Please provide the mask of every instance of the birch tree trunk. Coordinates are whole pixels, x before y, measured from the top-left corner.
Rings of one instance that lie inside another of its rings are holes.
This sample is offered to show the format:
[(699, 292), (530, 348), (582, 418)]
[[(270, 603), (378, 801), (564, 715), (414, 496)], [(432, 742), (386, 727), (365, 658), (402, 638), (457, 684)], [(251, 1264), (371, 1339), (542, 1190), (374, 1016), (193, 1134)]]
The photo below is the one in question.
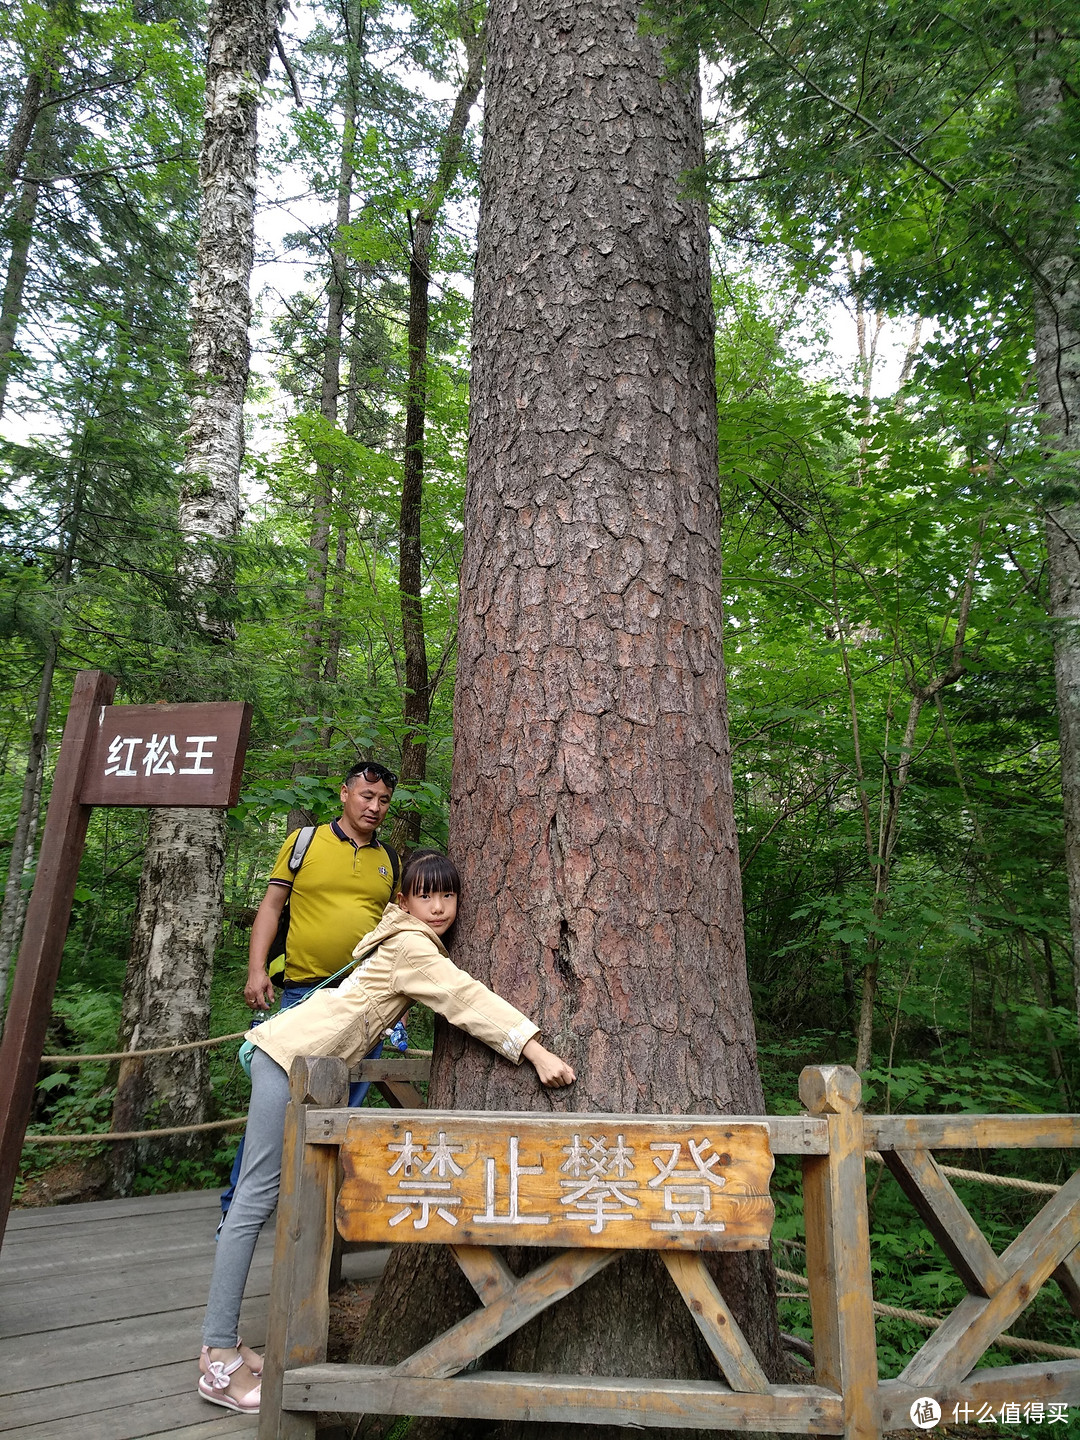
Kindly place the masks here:
[[(1072, 491), (1067, 500), (1048, 503), (1045, 520), (1051, 616), (1054, 627), (1054, 653), (1065, 828), (1065, 847), (1072, 939), (1074, 1002), (1080, 1020), (1080, 499), (1080, 473), (1074, 453), (1080, 448), (1080, 245), (1069, 173), (1054, 176), (1056, 183), (1048, 184), (1040, 166), (1043, 182), (1042, 218), (1031, 236), (1036, 369), (1042, 438), (1050, 457), (1059, 456), (1050, 492)], [(1046, 148), (1042, 141), (1048, 133), (1065, 129), (1066, 57), (1061, 35), (1050, 28), (1034, 32), (1030, 67), (1019, 87), (1020, 108), (1029, 140), (1037, 156)]]
[[(239, 474), (243, 453), (243, 406), (249, 367), (250, 277), (253, 257), (259, 87), (267, 74), (283, 0), (214, 0), (209, 13), (205, 122), (200, 164), (201, 201), (198, 270), (192, 313), (191, 367), (193, 391), (179, 514), (180, 527), (192, 543), (184, 576), (209, 639), (226, 644), (232, 636), (226, 610), (219, 605), (233, 590), (230, 543), (238, 533), (240, 514)], [(222, 924), (225, 841), (225, 812), (172, 807), (151, 813), (124, 998), (123, 1049), (149, 1048), (207, 1036), (212, 959)], [(149, 1115), (157, 1126), (183, 1125), (203, 1121), (209, 1099), (205, 1050), (122, 1064), (114, 1113), (114, 1129), (142, 1128)], [(124, 1192), (146, 1150), (115, 1146), (115, 1183)], [(199, 1147), (199, 1137), (183, 1136), (159, 1143), (167, 1153), (186, 1155)]]
[[(459, 1032), (437, 1031), (430, 1103), (468, 1109), (755, 1114), (763, 1107), (745, 962), (722, 660), (713, 331), (705, 207), (685, 195), (683, 176), (703, 160), (697, 83), (667, 76), (659, 42), (640, 34), (633, 0), (496, 0), (488, 19), (488, 77), (474, 325), (470, 444), (456, 698), (450, 846), (463, 871), (463, 909), (453, 958), (530, 1014), (579, 1075), (570, 1091), (544, 1094), (527, 1066), (517, 1070)], [(519, 1370), (696, 1378), (718, 1373), (653, 1256), (626, 1257), (484, 1361)], [(376, 1362), (398, 1357), (476, 1304), (442, 1258), (402, 1246), (390, 1265), (360, 1352)], [(760, 1255), (718, 1257), (718, 1280), (767, 1371), (782, 1373), (769, 1261)], [(480, 1434), (477, 1426), (414, 1421), (409, 1437)], [(501, 1437), (536, 1433), (525, 1423), (484, 1429)], [(544, 1438), (579, 1434), (574, 1426), (543, 1426)]]

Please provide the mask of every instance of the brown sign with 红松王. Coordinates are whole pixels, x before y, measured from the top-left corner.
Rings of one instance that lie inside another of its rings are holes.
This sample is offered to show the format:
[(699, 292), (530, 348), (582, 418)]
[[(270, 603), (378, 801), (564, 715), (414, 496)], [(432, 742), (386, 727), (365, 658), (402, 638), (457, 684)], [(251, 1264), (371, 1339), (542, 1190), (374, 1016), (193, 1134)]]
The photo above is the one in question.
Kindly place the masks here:
[(488, 1116), (447, 1111), (395, 1115), (368, 1111), (352, 1120), (340, 1152), (346, 1176), (338, 1200), (338, 1227), (345, 1240), (376, 1242), (426, 1241), (466, 1245), (519, 1245), (706, 1250), (747, 1250), (767, 1248), (774, 1214), (768, 1188), (773, 1165), (767, 1124), (698, 1116), (673, 1119), (624, 1115)]
[(80, 799), (84, 805), (227, 807), (237, 804), (252, 707), (244, 703), (221, 703), (131, 706), (101, 705), (93, 745), (84, 776)]
[(112, 706), (116, 680), (99, 672), (85, 671), (77, 674), (55, 771), (40, 853), (0, 1047), (0, 1242), (4, 1233), (64, 946), (91, 808), (95, 805), (228, 808), (238, 801), (252, 707), (244, 703)]

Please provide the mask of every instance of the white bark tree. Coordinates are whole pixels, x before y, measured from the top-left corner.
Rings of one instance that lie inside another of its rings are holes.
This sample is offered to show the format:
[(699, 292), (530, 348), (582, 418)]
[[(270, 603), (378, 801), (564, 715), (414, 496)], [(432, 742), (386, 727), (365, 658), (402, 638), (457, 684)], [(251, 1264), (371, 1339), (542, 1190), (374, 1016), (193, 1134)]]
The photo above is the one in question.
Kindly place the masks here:
[[(238, 532), (241, 512), (239, 478), (244, 446), (243, 405), (249, 370), (250, 277), (253, 260), (259, 90), (268, 70), (284, 0), (214, 0), (209, 12), (205, 118), (200, 165), (201, 204), (197, 278), (193, 300), (190, 367), (193, 389), (179, 520), (190, 546), (184, 579), (208, 639), (227, 644), (232, 630), (219, 602), (233, 590), (231, 544)], [(225, 844), (224, 812), (178, 808), (152, 811), (125, 989), (122, 1032), (124, 1048), (138, 1050), (207, 1037), (213, 956), (222, 923)], [(207, 1117), (206, 1051), (195, 1051), (122, 1065), (114, 1113), (114, 1129), (142, 1128), (149, 1117), (158, 1127), (199, 1123)], [(146, 1146), (117, 1146), (115, 1181), (125, 1190)], [(186, 1135), (166, 1144), (171, 1153), (187, 1154), (199, 1140)]]

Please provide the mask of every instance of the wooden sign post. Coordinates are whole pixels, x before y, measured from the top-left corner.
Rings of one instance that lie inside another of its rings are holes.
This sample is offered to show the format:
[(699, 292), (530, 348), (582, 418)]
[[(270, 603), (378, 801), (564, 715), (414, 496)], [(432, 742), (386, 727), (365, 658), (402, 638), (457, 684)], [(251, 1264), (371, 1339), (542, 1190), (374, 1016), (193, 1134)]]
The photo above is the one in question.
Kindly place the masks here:
[(171, 806), (226, 808), (237, 803), (251, 714), (251, 705), (236, 703), (112, 707), (116, 680), (95, 670), (77, 674), (56, 768), (33, 891), (30, 898), (0, 1050), (0, 1239), (2, 1243), (61, 961), (92, 806)]

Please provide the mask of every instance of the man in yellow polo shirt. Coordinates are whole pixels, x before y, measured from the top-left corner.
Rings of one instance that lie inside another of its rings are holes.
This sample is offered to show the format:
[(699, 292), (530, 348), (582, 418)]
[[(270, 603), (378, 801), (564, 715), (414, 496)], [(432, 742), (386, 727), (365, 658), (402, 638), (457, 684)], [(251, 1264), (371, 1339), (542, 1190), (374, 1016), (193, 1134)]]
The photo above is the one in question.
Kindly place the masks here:
[(394, 864), (390, 853), (379, 843), (378, 830), (389, 807), (397, 777), (381, 765), (364, 759), (350, 769), (341, 788), (342, 813), (337, 820), (317, 828), (298, 870), (288, 868), (298, 831), (287, 836), (252, 925), (245, 999), (255, 1009), (269, 1009), (274, 1000), (274, 987), (269, 975), (267, 959), (286, 901), (290, 907), (282, 1001), (284, 1008), (296, 1003), (316, 984), (346, 964), (358, 940), (377, 925), (392, 895)]
[[(378, 924), (394, 889), (396, 858), (379, 840), (378, 829), (386, 815), (398, 776), (373, 760), (361, 760), (348, 771), (341, 788), (342, 813), (336, 821), (317, 827), (298, 869), (291, 870), (289, 863), (299, 831), (291, 832), (279, 853), (267, 889), (254, 918), (249, 945), (249, 971), (243, 996), (253, 1009), (268, 1010), (275, 1001), (274, 986), (268, 972), (268, 957), (286, 901), (290, 907), (281, 1002), (282, 1010), (301, 1002), (314, 986), (346, 965), (358, 941)], [(243, 1157), (243, 1139), (234, 1161), (229, 1185), (221, 1197), (222, 1219), (229, 1208)], [(362, 1083), (350, 1086), (350, 1105), (360, 1105), (369, 1085)], [(381, 1041), (371, 1053), (377, 1057), (382, 1051)]]

